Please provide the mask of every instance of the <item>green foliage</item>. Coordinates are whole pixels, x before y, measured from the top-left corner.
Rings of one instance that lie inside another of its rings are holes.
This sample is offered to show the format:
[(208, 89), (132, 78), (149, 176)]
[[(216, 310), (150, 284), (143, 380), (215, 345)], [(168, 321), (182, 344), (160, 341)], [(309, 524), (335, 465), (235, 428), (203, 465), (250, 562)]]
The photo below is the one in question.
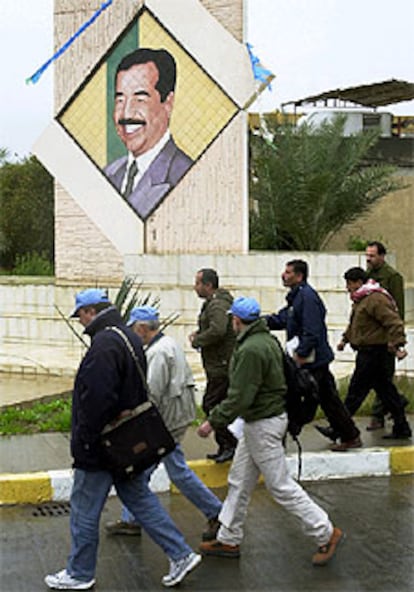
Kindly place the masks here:
[(150, 305), (158, 309), (159, 305), (159, 297), (152, 297), (151, 293), (143, 294), (141, 292), (142, 282), (135, 286), (136, 278), (135, 276), (126, 276), (123, 280), (114, 300), (114, 304), (118, 309), (125, 323), (128, 319), (131, 311), (136, 306)]
[[(363, 237), (351, 235), (347, 242), (347, 248), (351, 251), (365, 251), (367, 246), (369, 242), (374, 239), (364, 239)], [(387, 242), (380, 236), (375, 238), (375, 240), (378, 240), (382, 242)]]
[(71, 399), (65, 398), (59, 398), (52, 401), (46, 402), (36, 402), (30, 405), (23, 406), (19, 405), (11, 406), (2, 409), (0, 416), (0, 435), (25, 434), (29, 434), (54, 431), (57, 432), (66, 432), (70, 431), (71, 425)]
[(54, 273), (54, 267), (52, 263), (45, 252), (41, 253), (34, 252), (16, 256), (16, 262), (13, 271), (13, 275), (19, 275), (52, 276)]
[(267, 129), (251, 135), (251, 153), (250, 190), (251, 205), (250, 228), (250, 248), (255, 249), (320, 250), (342, 226), (355, 220), (368, 211), (375, 202), (389, 192), (401, 188), (401, 184), (392, 178), (394, 168), (383, 165), (367, 166), (366, 161), (368, 153), (378, 140), (378, 132), (359, 133), (351, 137), (343, 137), (345, 118), (338, 116), (334, 121), (315, 128), (308, 124), (297, 127), (287, 124), (281, 124), (271, 118), (266, 119)]
[(352, 235), (348, 238), (347, 245), (348, 250), (353, 251), (365, 251), (369, 241), (368, 239), (364, 239), (361, 237)]
[(8, 160), (9, 156), (9, 152), (6, 148), (0, 147), (0, 165), (3, 165)]
[(53, 263), (54, 226), (53, 178), (34, 156), (15, 162), (8, 162), (7, 150), (0, 149), (0, 244), (1, 266), (7, 269), (11, 269), (16, 265), (18, 257), (31, 257), (27, 254), (36, 253)]
[(201, 406), (197, 404), (196, 407), (196, 416), (191, 425), (195, 427), (199, 427), (206, 419), (206, 415), (203, 410)]
[[(160, 302), (159, 297), (155, 297), (150, 293), (143, 294), (141, 291), (142, 283), (135, 286), (136, 278), (135, 276), (127, 276), (123, 280), (114, 300), (114, 304), (118, 309), (125, 323), (129, 319), (130, 313), (134, 307), (148, 305), (153, 307), (159, 310)], [(164, 318), (160, 325), (160, 330), (163, 330), (172, 323), (179, 317), (179, 313), (172, 313)]]

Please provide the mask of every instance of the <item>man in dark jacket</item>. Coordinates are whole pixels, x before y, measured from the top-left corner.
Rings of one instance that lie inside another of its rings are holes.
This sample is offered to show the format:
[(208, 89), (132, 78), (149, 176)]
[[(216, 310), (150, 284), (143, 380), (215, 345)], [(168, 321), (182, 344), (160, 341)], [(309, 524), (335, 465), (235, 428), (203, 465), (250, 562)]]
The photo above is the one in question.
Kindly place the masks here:
[[(385, 261), (385, 257), (387, 252), (385, 247), (380, 241), (373, 241), (368, 243), (366, 250), (367, 278), (374, 280), (392, 296), (396, 304), (400, 317), (404, 321), (405, 302), (404, 301), (404, 281), (402, 275)], [(377, 394), (372, 409), (372, 415), (370, 423), (367, 427), (367, 431), (371, 431), (383, 428), (385, 424), (385, 416), (387, 412)], [(390, 352), (385, 359), (389, 377), (393, 379), (395, 371), (395, 356)], [(403, 404), (407, 404), (408, 400), (401, 394)]]
[[(190, 335), (190, 341), (193, 348), (200, 350), (204, 369), (206, 374), (207, 384), (202, 404), (203, 410), (207, 416), (217, 404), (226, 398), (229, 381), (228, 376), (228, 368), (235, 341), (235, 337), (231, 323), (231, 319), (227, 313), (233, 301), (232, 295), (226, 290), (219, 287), (219, 279), (215, 270), (206, 268), (198, 271), (196, 275), (194, 288), (198, 296), (204, 300), (198, 319), (198, 331)], [(206, 456), (213, 459), (219, 464), (233, 458), (237, 440), (226, 427), (220, 427), (215, 432), (216, 441), (219, 447), (217, 453)]]
[(73, 396), (71, 450), (74, 461), (74, 481), (70, 503), (71, 550), (66, 568), (57, 573), (46, 576), (45, 583), (52, 589), (86, 590), (94, 586), (99, 534), (99, 520), (106, 499), (113, 483), (120, 498), (149, 535), (164, 551), (170, 559), (170, 572), (162, 578), (163, 585), (170, 587), (179, 583), (200, 561), (201, 557), (192, 551), (154, 493), (150, 491), (145, 474), (141, 474), (130, 480), (122, 481), (115, 479), (106, 469), (101, 453), (100, 437), (104, 426), (118, 417), (125, 411), (133, 408), (147, 400), (147, 393), (133, 358), (122, 337), (116, 331), (121, 331), (128, 339), (144, 372), (146, 367), (141, 341), (123, 322), (116, 308), (111, 304), (103, 290), (87, 289), (77, 294), (75, 309), (71, 316), (79, 319), (92, 343), (80, 364), (75, 380)]
[[(329, 364), (334, 358), (333, 352), (328, 342), (325, 318), (326, 314), (326, 309), (321, 299), (315, 290), (307, 283), (308, 271), (308, 264), (302, 260), (293, 260), (288, 262), (282, 275), (283, 286), (291, 288), (286, 298), (287, 306), (283, 308), (277, 313), (267, 316), (268, 327), (272, 330), (286, 329), (288, 342), (294, 339), (294, 358), (296, 363), (310, 370), (318, 383), (319, 391), (319, 403), (340, 441), (330, 448), (336, 451), (344, 451), (362, 446), (358, 430), (349, 413), (339, 397), (334, 378), (329, 369)], [(322, 434), (325, 428), (317, 428)], [(317, 408), (317, 402), (315, 402), (314, 414)]]
[(237, 448), (228, 478), (229, 490), (218, 519), (221, 524), (216, 540), (201, 543), (200, 548), (203, 554), (224, 557), (238, 557), (243, 536), (243, 527), (251, 494), (262, 473), (267, 489), (276, 502), (299, 519), (304, 532), (314, 540), (319, 548), (312, 558), (313, 565), (321, 566), (327, 564), (333, 556), (339, 543), (343, 538), (343, 532), (338, 528), (334, 527), (326, 512), (318, 506), (288, 473), (283, 443), (287, 428), (286, 399), (286, 387), (281, 350), (260, 316), (260, 307), (254, 298), (239, 297), (235, 299), (231, 307), (233, 327), (238, 337), (230, 365), (230, 380), (228, 397), (213, 409), (198, 431), (200, 436), (207, 437), (213, 428), (227, 425), (237, 417), (244, 418), (244, 431)]

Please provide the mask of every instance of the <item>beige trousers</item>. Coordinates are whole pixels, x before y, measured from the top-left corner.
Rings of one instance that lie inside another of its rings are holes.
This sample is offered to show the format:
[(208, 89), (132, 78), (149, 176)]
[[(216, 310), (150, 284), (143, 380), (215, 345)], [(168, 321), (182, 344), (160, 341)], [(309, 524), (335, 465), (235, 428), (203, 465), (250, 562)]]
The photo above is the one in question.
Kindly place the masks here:
[(287, 428), (287, 418), (285, 414), (248, 423), (244, 427), (244, 434), (238, 444), (228, 478), (229, 489), (219, 517), (221, 524), (217, 539), (223, 543), (237, 546), (243, 539), (243, 527), (251, 495), (261, 473), (264, 478), (266, 487), (275, 501), (299, 519), (305, 534), (313, 538), (318, 546), (327, 544), (333, 532), (333, 526), (326, 512), (316, 504), (296, 481), (289, 475), (282, 440)]

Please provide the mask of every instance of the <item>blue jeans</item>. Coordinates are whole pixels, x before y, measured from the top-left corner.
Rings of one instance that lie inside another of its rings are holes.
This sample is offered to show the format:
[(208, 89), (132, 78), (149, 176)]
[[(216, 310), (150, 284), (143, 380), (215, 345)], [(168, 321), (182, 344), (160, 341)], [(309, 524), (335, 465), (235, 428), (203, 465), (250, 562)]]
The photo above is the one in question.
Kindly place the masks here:
[[(221, 510), (222, 502), (213, 494), (187, 465), (181, 446), (177, 444), (174, 450), (164, 457), (163, 460), (167, 473), (170, 479), (183, 495), (192, 503), (209, 519), (217, 517)], [(126, 522), (132, 523), (136, 522), (133, 515), (123, 505), (121, 519)], [(155, 467), (154, 466), (146, 472), (148, 481)]]
[(112, 484), (114, 483), (118, 496), (121, 500), (155, 543), (161, 547), (170, 559), (177, 560), (186, 556), (193, 551), (187, 544), (183, 536), (159, 501), (158, 497), (149, 489), (147, 476), (143, 473), (131, 480), (119, 482), (114, 482), (111, 474), (106, 471), (86, 471), (75, 468), (73, 489), (71, 495), (70, 527), (71, 531), (71, 550), (67, 565), (67, 570), (70, 575), (79, 580), (88, 581), (95, 575), (99, 537), (99, 524), (100, 516)]

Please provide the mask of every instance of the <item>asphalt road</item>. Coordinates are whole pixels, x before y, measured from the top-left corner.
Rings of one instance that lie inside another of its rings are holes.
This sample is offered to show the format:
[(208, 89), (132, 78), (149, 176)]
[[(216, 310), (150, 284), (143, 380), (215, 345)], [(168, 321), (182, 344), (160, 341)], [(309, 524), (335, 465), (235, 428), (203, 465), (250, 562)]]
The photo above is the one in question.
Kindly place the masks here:
[[(201, 566), (180, 585), (180, 589), (189, 591), (264, 592), (412, 592), (414, 579), (414, 531), (413, 524), (414, 495), (414, 475), (305, 483), (305, 488), (328, 512), (335, 523), (346, 531), (347, 538), (329, 566), (316, 568), (311, 565), (311, 557), (315, 549), (312, 542), (304, 537), (295, 519), (273, 503), (263, 486), (256, 488), (249, 510), (241, 559), (204, 558)], [(44, 575), (64, 567), (69, 548), (69, 505), (56, 503), (39, 506), (1, 507), (1, 565), (0, 588), (2, 592), (45, 592)], [(119, 503), (115, 497), (108, 501), (102, 517), (96, 592), (154, 591), (162, 589), (160, 579), (168, 570), (168, 561), (163, 553), (145, 534), (141, 537), (107, 537), (104, 531), (104, 522), (118, 517)], [(180, 494), (162, 494), (162, 501), (185, 534), (190, 545), (197, 548), (205, 520)], [(221, 498), (225, 493), (224, 489), (217, 491)]]

